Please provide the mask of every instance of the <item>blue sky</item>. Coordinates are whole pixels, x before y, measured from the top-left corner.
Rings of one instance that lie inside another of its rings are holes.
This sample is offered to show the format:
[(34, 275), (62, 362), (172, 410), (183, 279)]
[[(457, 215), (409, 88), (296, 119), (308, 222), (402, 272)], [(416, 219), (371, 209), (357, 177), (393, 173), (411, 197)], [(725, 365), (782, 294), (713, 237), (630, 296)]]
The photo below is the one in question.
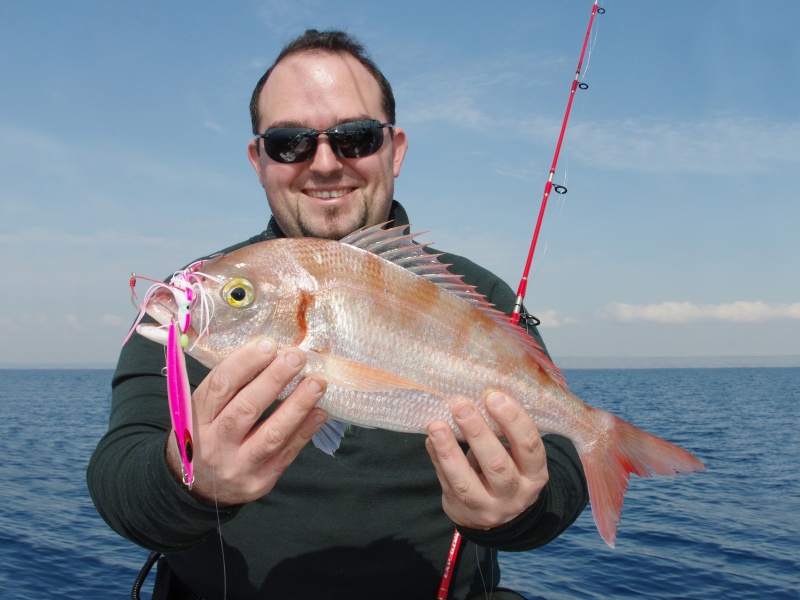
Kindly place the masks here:
[[(592, 1), (422, 2), (383, 3), (322, 1), (60, 2), (54, 0), (0, 4), (0, 253), (5, 257), (0, 298), (0, 364), (112, 365), (135, 312), (129, 301), (128, 278), (131, 272), (162, 278), (190, 260), (263, 230), (270, 209), (245, 154), (250, 134), (247, 108), (252, 87), (285, 42), (308, 27), (346, 29), (363, 40), (393, 85), (398, 100), (398, 122), (408, 133), (411, 146), (395, 190), (423, 239), (491, 268), (517, 288), (591, 9)], [(543, 320), (542, 332), (557, 363), (590, 356), (599, 361), (614, 357), (800, 356), (800, 110), (800, 42), (793, 28), (800, 22), (800, 3), (790, 0), (705, 2), (606, 0), (593, 32), (582, 80), (591, 87), (577, 95), (555, 180), (570, 191), (550, 200), (525, 304)]]

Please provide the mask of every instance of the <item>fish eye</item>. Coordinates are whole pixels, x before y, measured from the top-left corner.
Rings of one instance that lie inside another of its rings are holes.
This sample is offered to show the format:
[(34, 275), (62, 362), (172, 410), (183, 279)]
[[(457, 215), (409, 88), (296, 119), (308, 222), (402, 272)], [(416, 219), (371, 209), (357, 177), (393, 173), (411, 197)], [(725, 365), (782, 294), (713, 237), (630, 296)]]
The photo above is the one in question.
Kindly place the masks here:
[(222, 297), (225, 302), (232, 307), (237, 308), (245, 308), (251, 305), (255, 299), (255, 292), (253, 287), (248, 280), (241, 278), (236, 278), (227, 282), (224, 286), (221, 292)]

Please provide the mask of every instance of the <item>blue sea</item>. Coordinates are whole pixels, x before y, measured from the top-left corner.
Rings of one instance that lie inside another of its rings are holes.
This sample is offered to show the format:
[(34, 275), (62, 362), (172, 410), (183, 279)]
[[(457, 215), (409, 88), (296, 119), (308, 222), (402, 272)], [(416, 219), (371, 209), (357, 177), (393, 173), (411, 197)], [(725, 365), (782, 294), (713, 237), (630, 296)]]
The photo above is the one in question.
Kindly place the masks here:
[[(518, 590), (531, 599), (601, 598), (800, 599), (800, 368), (670, 368), (666, 369), (574, 369), (564, 371), (572, 390), (593, 406), (604, 408), (695, 453), (707, 465), (708, 472), (679, 478), (633, 479), (628, 493), (615, 551), (607, 547), (596, 532), (589, 510), (562, 537), (538, 551), (502, 555), (503, 584)], [(87, 494), (84, 475), (91, 452), (106, 428), (111, 370), (0, 370), (0, 597), (7, 599), (102, 599), (130, 597), (130, 587), (148, 552), (119, 538), (99, 518)]]

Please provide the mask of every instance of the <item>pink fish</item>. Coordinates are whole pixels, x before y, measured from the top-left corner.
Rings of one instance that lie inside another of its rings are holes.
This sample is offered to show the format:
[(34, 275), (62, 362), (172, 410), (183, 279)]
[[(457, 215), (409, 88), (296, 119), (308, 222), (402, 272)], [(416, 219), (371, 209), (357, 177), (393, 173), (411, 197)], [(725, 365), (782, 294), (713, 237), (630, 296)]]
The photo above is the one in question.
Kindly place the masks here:
[[(531, 338), (469, 286), (399, 228), (384, 230), (378, 226), (355, 232), (340, 242), (313, 238), (289, 238), (264, 241), (194, 265), (189, 278), (183, 271), (175, 275), (181, 283), (190, 278), (197, 299), (192, 305), (186, 352), (208, 367), (216, 365), (238, 347), (255, 337), (270, 336), (279, 347), (297, 346), (306, 352), (308, 365), (286, 393), (305, 375), (311, 374), (329, 381), (327, 392), (317, 405), (329, 412), (333, 426), (315, 438), (315, 444), (331, 453), (338, 445), (343, 429), (334, 427), (337, 422), (422, 434), (433, 420), (447, 421), (458, 435), (450, 410), (452, 397), (463, 396), (474, 400), (497, 433), (501, 433), (479, 400), (488, 390), (499, 390), (518, 400), (531, 416), (542, 434), (553, 433), (568, 437), (576, 446), (586, 473), (593, 515), (602, 538), (613, 547), (630, 473), (645, 477), (705, 470), (703, 464), (690, 453), (658, 437), (645, 432), (607, 412), (590, 407), (570, 393), (561, 374)], [(144, 309), (163, 326), (142, 323), (136, 330), (147, 338), (166, 345), (168, 327), (179, 313), (174, 290), (161, 288), (148, 295)]]

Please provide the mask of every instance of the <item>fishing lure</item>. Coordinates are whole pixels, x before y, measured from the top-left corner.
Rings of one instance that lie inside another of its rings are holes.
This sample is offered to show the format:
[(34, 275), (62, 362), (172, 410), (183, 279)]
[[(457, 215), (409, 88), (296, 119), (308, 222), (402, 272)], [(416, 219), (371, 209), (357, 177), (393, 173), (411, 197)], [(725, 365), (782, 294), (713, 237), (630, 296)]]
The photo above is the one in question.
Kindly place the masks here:
[[(167, 327), (168, 331), (168, 340), (165, 348), (167, 388), (171, 422), (181, 458), (183, 483), (191, 490), (194, 481), (193, 462), (194, 449), (191, 392), (185, 360), (185, 351), (190, 342), (187, 332), (192, 324), (192, 309), (199, 303), (200, 324), (196, 329), (198, 335), (194, 343), (207, 333), (213, 317), (213, 303), (207, 297), (207, 293), (201, 284), (204, 278), (218, 280), (199, 271), (204, 261), (198, 261), (179, 271), (175, 272), (168, 283), (131, 274), (130, 283), (133, 304), (139, 309), (139, 314), (123, 343), (127, 342), (145, 314), (145, 306), (158, 289), (166, 289), (170, 291), (177, 306), (176, 316)], [(141, 304), (136, 304), (135, 284), (138, 279), (149, 280), (154, 283), (147, 291)]]
[(185, 346), (180, 342), (187, 337), (185, 333), (177, 333), (181, 330), (173, 321), (169, 326), (169, 335), (166, 350), (168, 399), (171, 419), (181, 457), (183, 472), (183, 482), (190, 490), (194, 481), (193, 464), (193, 428), (191, 404), (191, 394), (186, 367), (184, 350)]

